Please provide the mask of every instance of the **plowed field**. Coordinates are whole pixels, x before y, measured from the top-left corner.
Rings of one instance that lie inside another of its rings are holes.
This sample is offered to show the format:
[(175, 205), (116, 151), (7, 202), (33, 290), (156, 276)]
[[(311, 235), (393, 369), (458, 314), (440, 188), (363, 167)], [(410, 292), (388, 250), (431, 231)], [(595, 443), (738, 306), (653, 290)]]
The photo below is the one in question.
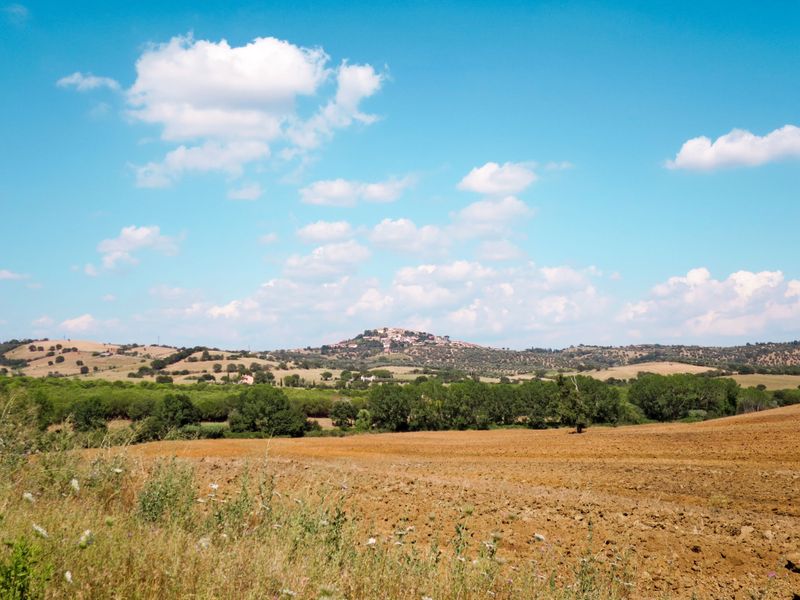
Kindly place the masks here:
[(625, 555), (635, 581), (632, 597), (748, 598), (767, 589), (766, 597), (789, 598), (800, 591), (800, 574), (786, 568), (786, 556), (800, 551), (800, 405), (701, 423), (608, 428), (593, 427), (580, 436), (565, 430), (510, 430), (361, 435), (344, 438), (162, 442), (133, 447), (130, 452), (143, 457), (176, 456), (195, 460), (202, 478), (221, 483), (221, 493), (242, 465), (267, 457), (281, 489), (318, 482), (346, 489), (353, 514), (359, 514), (370, 534), (388, 537), (399, 528), (412, 526), (412, 543), (425, 544), (437, 536), (440, 542), (452, 536), (456, 522), (466, 523), (475, 544), (500, 533), (499, 555), (512, 564), (527, 565), (544, 551), (566, 565), (574, 563), (588, 547), (602, 561)]

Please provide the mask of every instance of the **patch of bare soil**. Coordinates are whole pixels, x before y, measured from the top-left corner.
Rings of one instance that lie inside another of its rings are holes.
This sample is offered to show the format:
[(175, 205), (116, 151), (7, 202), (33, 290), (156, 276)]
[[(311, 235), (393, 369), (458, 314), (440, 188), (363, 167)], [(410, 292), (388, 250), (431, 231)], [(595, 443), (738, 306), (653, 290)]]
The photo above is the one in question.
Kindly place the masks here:
[(128, 451), (142, 457), (176, 456), (196, 460), (201, 476), (224, 487), (239, 468), (267, 457), (282, 489), (317, 483), (346, 487), (353, 512), (363, 515), (364, 526), (383, 536), (402, 528), (414, 527), (408, 537), (411, 543), (447, 542), (457, 523), (465, 523), (476, 545), (496, 533), (502, 535), (498, 555), (521, 568), (545, 553), (572, 566), (587, 548), (602, 561), (625, 555), (636, 582), (632, 597), (787, 598), (800, 591), (800, 574), (786, 567), (786, 556), (800, 551), (800, 406), (694, 424), (676, 424), (613, 428), (593, 427), (580, 436), (563, 429), (543, 431), (511, 430), (362, 435), (343, 438), (162, 442), (133, 447)]

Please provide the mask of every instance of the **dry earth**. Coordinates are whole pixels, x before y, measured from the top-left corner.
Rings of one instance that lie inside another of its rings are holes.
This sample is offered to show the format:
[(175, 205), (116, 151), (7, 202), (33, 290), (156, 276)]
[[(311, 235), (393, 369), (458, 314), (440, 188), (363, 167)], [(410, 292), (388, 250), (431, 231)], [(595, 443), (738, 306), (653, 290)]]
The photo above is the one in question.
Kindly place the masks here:
[(789, 598), (800, 591), (800, 574), (786, 568), (786, 557), (800, 548), (800, 405), (696, 424), (674, 424), (592, 429), (580, 436), (563, 429), (545, 431), (511, 430), (364, 435), (341, 438), (164, 442), (132, 447), (129, 451), (143, 457), (178, 456), (194, 460), (205, 482), (220, 482), (221, 492), (234, 493), (233, 475), (247, 463), (253, 464), (268, 455), (268, 461), (284, 494), (299, 486), (318, 485), (345, 489), (354, 514), (362, 514), (364, 531), (388, 544), (397, 528), (415, 527), (405, 541), (425, 545), (436, 537), (442, 545), (452, 537), (456, 522), (466, 523), (475, 547), (495, 533), (502, 534), (499, 555), (521, 569), (544, 556), (573, 566), (590, 543), (591, 551), (604, 562), (625, 555), (635, 580), (632, 598)]

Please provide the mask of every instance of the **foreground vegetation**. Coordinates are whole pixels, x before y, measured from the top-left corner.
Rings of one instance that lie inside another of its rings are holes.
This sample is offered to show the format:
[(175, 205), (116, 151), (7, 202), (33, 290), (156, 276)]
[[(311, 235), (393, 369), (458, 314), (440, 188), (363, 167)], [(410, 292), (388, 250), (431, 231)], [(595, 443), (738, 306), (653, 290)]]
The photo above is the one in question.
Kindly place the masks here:
[(171, 461), (149, 463), (131, 460), (121, 449), (73, 452), (75, 434), (65, 431), (45, 439), (41, 432), (40, 405), (20, 389), (0, 394), (0, 519), (4, 544), (0, 549), (0, 597), (12, 599), (77, 597), (90, 598), (412, 598), (416, 599), (517, 598), (626, 598), (633, 586), (623, 555), (599, 564), (591, 553), (588, 537), (586, 552), (566, 566), (544, 548), (539, 558), (522, 563), (506, 562), (500, 537), (472, 540), (468, 513), (456, 527), (423, 547), (404, 543), (405, 529), (383, 537), (373, 532), (370, 515), (349, 514), (345, 509), (347, 491), (337, 486), (279, 489), (268, 461), (245, 470), (236, 480), (226, 480), (227, 495), (213, 482), (201, 484), (189, 462)]

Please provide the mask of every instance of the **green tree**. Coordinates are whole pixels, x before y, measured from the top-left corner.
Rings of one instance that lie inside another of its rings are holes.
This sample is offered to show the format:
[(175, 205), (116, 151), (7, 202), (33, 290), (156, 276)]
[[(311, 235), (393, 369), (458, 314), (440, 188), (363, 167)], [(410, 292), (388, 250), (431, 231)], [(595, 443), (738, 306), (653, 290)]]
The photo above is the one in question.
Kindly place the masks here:
[(78, 399), (72, 406), (71, 415), (74, 426), (77, 431), (89, 431), (108, 428), (107, 427), (102, 400), (96, 396)]
[(559, 412), (562, 423), (575, 427), (577, 433), (581, 433), (591, 424), (591, 412), (585, 394), (581, 393), (580, 385), (576, 376), (571, 376), (565, 377), (560, 375), (557, 379), (556, 384), (558, 386), (559, 402)]
[(285, 387), (299, 387), (301, 383), (301, 377), (297, 374), (293, 374), (283, 377), (283, 383)]
[(240, 393), (233, 404), (233, 409), (229, 416), (230, 427), (232, 431), (241, 432), (250, 431), (270, 435), (289, 435), (293, 437), (298, 437), (303, 435), (306, 420), (304, 414), (297, 407), (293, 406), (283, 392), (271, 386), (254, 385)]
[(372, 422), (376, 427), (393, 431), (403, 431), (407, 429), (411, 405), (409, 395), (401, 386), (394, 384), (373, 386), (369, 391), (368, 404), (369, 410), (372, 416)]
[(358, 414), (356, 407), (348, 400), (337, 400), (332, 405), (330, 409), (330, 416), (334, 426), (342, 428), (348, 428), (353, 425)]
[(364, 432), (370, 430), (372, 425), (372, 416), (369, 410), (363, 408), (358, 411), (354, 427), (356, 431)]
[(188, 395), (184, 394), (167, 394), (164, 398), (159, 408), (158, 415), (161, 419), (165, 429), (180, 428), (188, 425), (200, 423), (200, 411), (192, 402)]

